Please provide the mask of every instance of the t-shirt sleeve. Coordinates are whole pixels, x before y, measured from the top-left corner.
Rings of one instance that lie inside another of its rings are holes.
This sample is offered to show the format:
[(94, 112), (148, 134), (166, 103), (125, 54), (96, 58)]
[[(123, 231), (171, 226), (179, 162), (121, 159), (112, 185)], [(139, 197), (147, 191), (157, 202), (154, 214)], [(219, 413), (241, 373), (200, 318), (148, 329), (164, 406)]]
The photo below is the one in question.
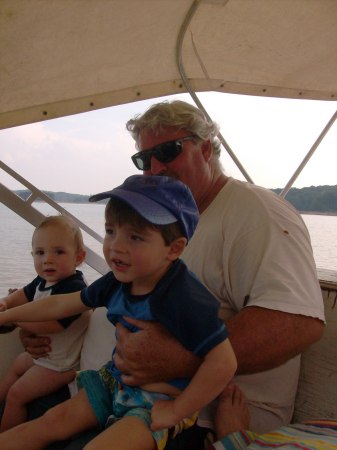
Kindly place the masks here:
[[(251, 224), (249, 231), (240, 237), (233, 246), (231, 255), (230, 278), (232, 282), (232, 291), (233, 297), (240, 306), (258, 306), (290, 313), (307, 315), (324, 319), (323, 304), (311, 247), (309, 236), (301, 218), (286, 205), (282, 205), (285, 211), (277, 216), (271, 207), (257, 225)], [(263, 216), (263, 210), (259, 216)]]
[(59, 283), (53, 287), (52, 291), (52, 295), (64, 294), (69, 293), (80, 291), (87, 286), (81, 274), (75, 274), (75, 275), (67, 280), (63, 280), (65, 281), (61, 283)]
[[(87, 286), (81, 273), (77, 272), (75, 275), (54, 286), (52, 290), (52, 295), (66, 294), (80, 291)], [(81, 316), (81, 314), (71, 316), (67, 317), (57, 320), (65, 329), (69, 327), (73, 322)]]
[(109, 272), (81, 291), (81, 299), (83, 303), (87, 306), (91, 308), (95, 308), (103, 306), (106, 306), (108, 300), (114, 290), (119, 284), (112, 272)]
[(28, 284), (25, 286), (23, 288), (26, 298), (27, 296), (28, 301), (32, 301), (34, 298), (36, 290), (37, 287), (42, 280), (38, 275), (37, 277)]

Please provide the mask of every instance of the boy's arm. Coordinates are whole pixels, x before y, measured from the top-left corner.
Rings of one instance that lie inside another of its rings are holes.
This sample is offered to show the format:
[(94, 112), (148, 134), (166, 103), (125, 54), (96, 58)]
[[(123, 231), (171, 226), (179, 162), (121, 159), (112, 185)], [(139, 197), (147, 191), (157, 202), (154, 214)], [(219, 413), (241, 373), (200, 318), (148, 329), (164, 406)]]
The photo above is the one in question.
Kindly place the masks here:
[(16, 322), (16, 325), (22, 329), (37, 335), (52, 334), (57, 333), (64, 330), (64, 327), (56, 320), (51, 320), (53, 321), (31, 322)]
[(0, 311), (1, 311), (22, 305), (28, 302), (28, 300), (25, 294), (23, 289), (16, 289), (18, 290), (13, 290), (9, 295), (0, 299)]
[(155, 403), (152, 409), (152, 420), (151, 429), (155, 431), (164, 428), (169, 428), (177, 424), (184, 418), (189, 417), (215, 399), (223, 390), (233, 377), (237, 368), (237, 361), (229, 339), (227, 339), (208, 352), (199, 368), (187, 387), (176, 399), (167, 401), (161, 400)]
[[(55, 320), (56, 321), (48, 321), (39, 323), (25, 322), (19, 322), (15, 324), (21, 328), (36, 334), (40, 334), (47, 333), (49, 334), (56, 333), (63, 330), (62, 326), (59, 322)], [(26, 304), (28, 300), (25, 294), (24, 289), (11, 290), (9, 295), (5, 297), (0, 299), (0, 311), (2, 311)]]
[(35, 302), (30, 302), (24, 305), (9, 309), (0, 313), (0, 325), (10, 322), (38, 322), (58, 319), (77, 314), (89, 309), (90, 309), (81, 302), (80, 291), (74, 293), (50, 296)]

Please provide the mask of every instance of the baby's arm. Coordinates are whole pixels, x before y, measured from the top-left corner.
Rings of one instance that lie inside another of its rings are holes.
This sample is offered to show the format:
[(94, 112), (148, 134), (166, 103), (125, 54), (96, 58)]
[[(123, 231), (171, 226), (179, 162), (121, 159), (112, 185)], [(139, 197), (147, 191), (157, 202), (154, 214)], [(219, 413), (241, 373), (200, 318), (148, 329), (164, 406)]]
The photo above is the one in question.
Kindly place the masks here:
[(177, 424), (184, 418), (189, 417), (215, 399), (223, 390), (233, 377), (237, 368), (237, 361), (229, 339), (227, 339), (208, 352), (198, 370), (187, 387), (178, 397), (173, 400), (161, 400), (155, 403), (152, 409), (152, 420), (151, 429), (155, 431), (164, 428), (169, 428)]
[(35, 302), (30, 302), (26, 304), (0, 312), (0, 325), (10, 322), (37, 322), (48, 321), (62, 318), (81, 313), (89, 309), (90, 309), (81, 302), (80, 291), (78, 291), (73, 293), (50, 296)]

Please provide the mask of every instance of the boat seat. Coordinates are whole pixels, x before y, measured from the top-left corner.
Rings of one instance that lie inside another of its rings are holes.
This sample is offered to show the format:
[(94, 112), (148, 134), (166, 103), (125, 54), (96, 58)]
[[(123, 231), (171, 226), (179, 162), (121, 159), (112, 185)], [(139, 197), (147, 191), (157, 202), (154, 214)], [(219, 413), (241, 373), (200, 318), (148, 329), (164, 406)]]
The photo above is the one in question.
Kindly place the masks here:
[[(337, 418), (337, 284), (321, 283), (327, 323), (323, 338), (304, 352), (302, 356), (300, 377), (293, 418), (293, 422), (297, 423), (312, 419), (323, 418)], [(111, 357), (111, 350), (114, 344), (114, 331), (105, 317), (106, 312), (104, 308), (99, 308), (93, 313), (84, 343), (81, 355), (81, 369), (91, 368), (97, 369)], [(22, 350), (22, 346), (18, 338), (17, 330), (9, 334), (0, 336), (1, 346), (7, 349), (7, 359), (2, 361), (1, 371), (3, 376), (5, 371), (16, 354)], [(101, 333), (96, 333), (99, 327)]]
[(302, 354), (299, 384), (295, 404), (295, 408), (292, 422), (297, 423), (312, 419), (323, 418), (337, 418), (337, 304), (337, 286), (331, 282), (321, 281), (321, 286), (325, 308), (326, 320), (326, 327), (322, 339), (313, 345)]

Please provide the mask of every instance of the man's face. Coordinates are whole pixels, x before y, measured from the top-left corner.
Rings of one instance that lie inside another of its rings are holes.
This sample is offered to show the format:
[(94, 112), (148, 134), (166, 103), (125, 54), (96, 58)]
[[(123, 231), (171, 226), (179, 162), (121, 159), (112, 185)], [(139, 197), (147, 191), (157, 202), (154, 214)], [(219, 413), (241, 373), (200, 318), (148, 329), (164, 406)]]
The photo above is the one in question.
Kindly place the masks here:
[[(183, 141), (181, 153), (174, 159), (167, 163), (160, 162), (155, 156), (152, 156), (150, 169), (144, 171), (144, 175), (165, 175), (178, 179), (187, 185), (191, 190), (197, 203), (200, 195), (200, 191), (204, 190), (207, 185), (207, 181), (208, 163), (207, 165), (208, 158), (205, 158), (205, 149), (210, 147), (209, 141), (202, 141), (198, 138)], [(191, 132), (187, 130), (179, 130), (172, 127), (161, 131), (158, 135), (149, 130), (145, 130), (140, 133), (138, 145), (140, 151), (146, 151), (151, 149), (157, 145), (189, 136), (191, 136)]]

